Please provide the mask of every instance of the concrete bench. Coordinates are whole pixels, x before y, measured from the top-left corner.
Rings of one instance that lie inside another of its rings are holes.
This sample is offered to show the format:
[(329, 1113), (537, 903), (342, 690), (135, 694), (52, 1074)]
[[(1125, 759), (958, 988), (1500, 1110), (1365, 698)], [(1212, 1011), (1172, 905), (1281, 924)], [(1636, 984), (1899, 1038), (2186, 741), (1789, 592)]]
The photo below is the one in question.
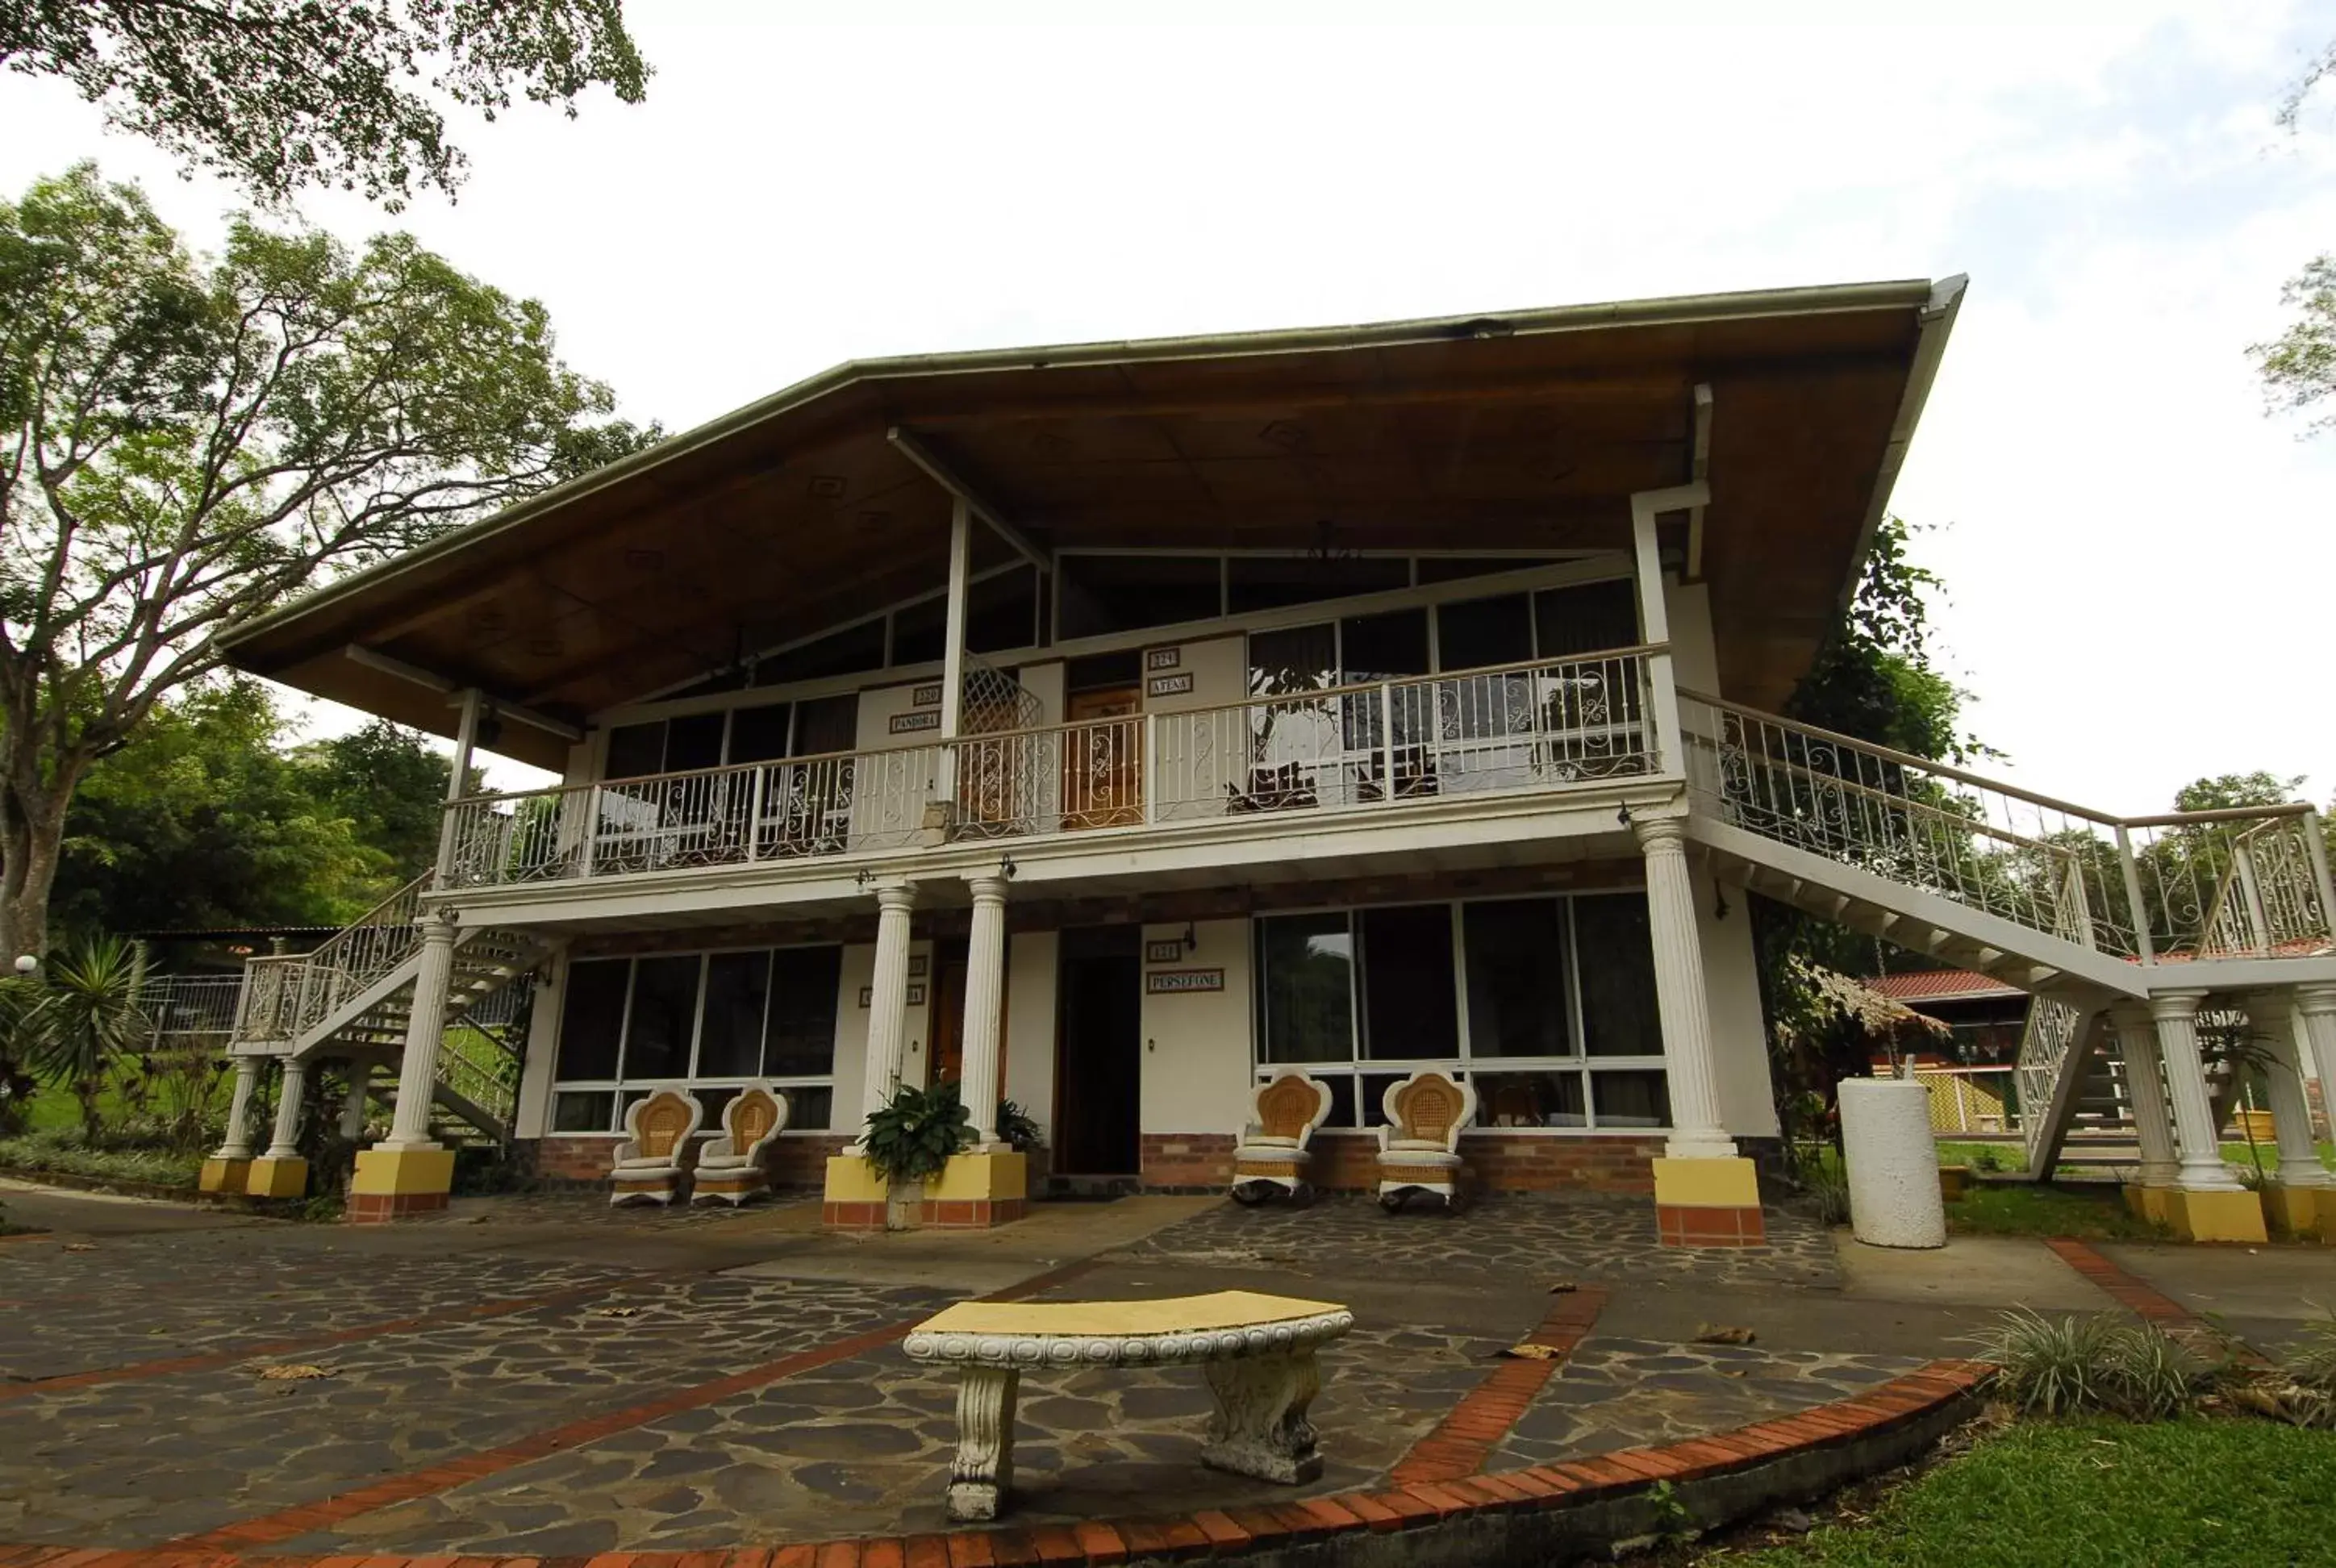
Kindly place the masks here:
[(1167, 1300), (1050, 1303), (963, 1302), (912, 1329), (903, 1349), (916, 1362), (959, 1367), (958, 1449), (947, 1492), (951, 1521), (994, 1520), (1011, 1488), (1013, 1425), (1019, 1377), (1024, 1370), (1201, 1366), (1217, 1403), (1200, 1459), (1212, 1467), (1284, 1484), (1301, 1484), (1319, 1477), (1323, 1463), (1306, 1412), (1320, 1384), (1314, 1349), (1349, 1331), (1354, 1317), (1343, 1305), (1241, 1291)]

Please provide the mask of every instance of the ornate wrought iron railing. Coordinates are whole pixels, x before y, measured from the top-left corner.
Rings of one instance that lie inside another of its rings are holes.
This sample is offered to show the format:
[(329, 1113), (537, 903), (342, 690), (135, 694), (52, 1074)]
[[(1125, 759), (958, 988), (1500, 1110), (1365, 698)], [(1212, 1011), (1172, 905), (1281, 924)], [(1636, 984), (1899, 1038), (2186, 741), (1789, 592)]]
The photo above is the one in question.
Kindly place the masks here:
[(421, 945), (415, 924), (423, 892), (432, 885), (433, 874), (424, 872), (307, 954), (259, 955), (248, 960), (233, 1032), (236, 1042), (288, 1043), (296, 1040), (412, 956)]
[(1650, 774), (1660, 767), (1646, 647), (1431, 677), (1263, 693), (1236, 704), (987, 734), (892, 749), (799, 758), (460, 800), (450, 804), (446, 885), (488, 886), (864, 853), (959, 839), (1027, 837), (1272, 813), (1327, 811), (1571, 785)]
[(1689, 788), (1703, 807), (1734, 826), (2058, 938), (2146, 964), (2239, 955), (2302, 955), (2331, 950), (2331, 896), (2327, 850), (2318, 813), (2302, 803), (2119, 819), (1957, 768), (1689, 691), (1680, 692)]

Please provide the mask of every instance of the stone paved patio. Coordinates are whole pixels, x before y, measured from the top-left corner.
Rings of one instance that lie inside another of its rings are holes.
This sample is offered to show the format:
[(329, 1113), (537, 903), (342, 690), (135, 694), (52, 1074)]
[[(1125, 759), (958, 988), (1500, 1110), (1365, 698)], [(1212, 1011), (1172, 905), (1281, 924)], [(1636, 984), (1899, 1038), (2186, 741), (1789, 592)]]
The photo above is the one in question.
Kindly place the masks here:
[[(1335, 1200), (1301, 1212), (1163, 1198), (1037, 1206), (1030, 1221), (998, 1232), (846, 1240), (822, 1235), (804, 1207), (644, 1214), (569, 1196), (473, 1203), (443, 1222), (376, 1231), (176, 1218), (165, 1209), (102, 1211), (104, 1232), (76, 1242), (71, 1222), (101, 1214), (47, 1198), (58, 1235), (0, 1245), (0, 1541), (144, 1548), (179, 1541), (286, 1553), (580, 1554), (607, 1550), (708, 1548), (938, 1530), (954, 1430), (952, 1375), (907, 1361), (897, 1337), (945, 1302), (1004, 1287), (1063, 1300), (1261, 1289), (1348, 1302), (1358, 1328), (1323, 1354), (1327, 1385), (1312, 1413), (1329, 1463), (1319, 1483), (1294, 1490), (1218, 1474), (1196, 1464), (1210, 1399), (1192, 1368), (1032, 1373), (1022, 1388), (1011, 1524), (1032, 1525), (1172, 1509), (1238, 1509), (1378, 1485), (1414, 1446), (1479, 1399), (1504, 1348), (1535, 1329), (1560, 1279), (1606, 1281), (1603, 1314), (1483, 1456), (1488, 1475), (1731, 1427), (1850, 1396), (1942, 1354), (1997, 1304), (1941, 1307), (1862, 1290), (1834, 1239), (1791, 1216), (1771, 1216), (1771, 1247), (1697, 1254), (1658, 1250), (1643, 1203), (1499, 1199), (1448, 1219)], [(1758, 1323), (1752, 1346), (1694, 1344), (1704, 1319)], [(268, 1365), (316, 1366), (326, 1377), (270, 1381)]]

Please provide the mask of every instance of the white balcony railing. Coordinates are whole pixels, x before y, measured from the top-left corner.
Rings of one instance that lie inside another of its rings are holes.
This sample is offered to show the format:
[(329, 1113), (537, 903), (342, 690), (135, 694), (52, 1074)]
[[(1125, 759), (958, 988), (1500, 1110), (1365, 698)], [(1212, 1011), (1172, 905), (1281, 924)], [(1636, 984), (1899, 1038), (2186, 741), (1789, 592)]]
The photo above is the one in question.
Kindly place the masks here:
[(1650, 647), (1424, 677), (1263, 694), (1241, 703), (1172, 714), (1151, 713), (884, 750), (816, 756), (465, 799), (451, 803), (444, 886), (481, 887), (881, 852), (922, 842), (1035, 837), (1285, 813), (1321, 813), (1565, 786), (1656, 773), (1659, 764), (1650, 677)]

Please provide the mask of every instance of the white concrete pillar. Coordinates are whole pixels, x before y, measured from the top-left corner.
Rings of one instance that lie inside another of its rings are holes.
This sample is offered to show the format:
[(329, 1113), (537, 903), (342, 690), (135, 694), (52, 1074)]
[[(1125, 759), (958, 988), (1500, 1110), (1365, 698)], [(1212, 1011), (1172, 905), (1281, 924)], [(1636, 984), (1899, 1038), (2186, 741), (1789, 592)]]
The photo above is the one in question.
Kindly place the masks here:
[(283, 1059), (281, 1079), (271, 1142), (264, 1156), (271, 1161), (299, 1158), (297, 1144), (299, 1114), (305, 1091), (307, 1063), (299, 1057), (288, 1057)]
[(2205, 991), (2180, 991), (2155, 993), (2149, 1003), (2157, 1035), (2179, 1146), (2180, 1188), (2190, 1191), (2243, 1191), (2223, 1161), (2195, 1022)]
[(2271, 1064), (2265, 1076), (2278, 1154), (2278, 1178), (2282, 1185), (2292, 1187), (2328, 1185), (2328, 1174), (2317, 1156), (2296, 1034), (2294, 1010), (2289, 992), (2249, 993), (2244, 999), (2250, 1035), (2263, 1044)]
[(249, 1124), (249, 1114), (262, 1065), (260, 1057), (241, 1055), (234, 1059), (235, 1078), (223, 1142), (215, 1157), (226, 1160), (248, 1160), (253, 1154)]
[(879, 922), (872, 979), (861, 1113), (862, 1120), (888, 1104), (900, 1086), (905, 1057), (908, 979), (912, 914), (917, 900), (916, 886), (904, 882), (878, 888)]
[(2322, 1108), (2330, 1122), (2332, 1135), (2336, 1134), (2336, 988), (2315, 987), (2299, 989), (2295, 997), (2297, 1008), (2314, 1061), (2321, 1089)]
[(1669, 1158), (1733, 1158), (1738, 1152), (1721, 1125), (1713, 1040), (1691, 881), (1685, 855), (1683, 818), (1637, 819), (1633, 823), (1644, 856), (1659, 1014), (1663, 1040), (1673, 1129), (1665, 1151)]
[(423, 943), (412, 999), (391, 1135), (377, 1146), (388, 1150), (431, 1150), (440, 1147), (430, 1136), (430, 1117), (452, 978), (455, 928), (452, 920), (433, 911), (416, 918)]
[(2114, 1008), (2111, 1017), (2124, 1066), (2126, 1086), (2142, 1154), (2138, 1180), (2146, 1187), (2175, 1186), (2179, 1177), (2178, 1157), (2167, 1105), (2154, 1021), (2148, 1009), (2139, 1004)]
[(373, 1065), (368, 1059), (358, 1058), (350, 1060), (347, 1068), (348, 1083), (341, 1118), (340, 1135), (352, 1142), (361, 1138), (364, 1132), (369, 1086)]
[(1008, 883), (999, 875), (968, 877), (972, 903), (962, 1030), (961, 1098), (968, 1113), (976, 1149), (997, 1145), (997, 1116), (1002, 1073), (1002, 1013), (1006, 958), (1005, 908)]

